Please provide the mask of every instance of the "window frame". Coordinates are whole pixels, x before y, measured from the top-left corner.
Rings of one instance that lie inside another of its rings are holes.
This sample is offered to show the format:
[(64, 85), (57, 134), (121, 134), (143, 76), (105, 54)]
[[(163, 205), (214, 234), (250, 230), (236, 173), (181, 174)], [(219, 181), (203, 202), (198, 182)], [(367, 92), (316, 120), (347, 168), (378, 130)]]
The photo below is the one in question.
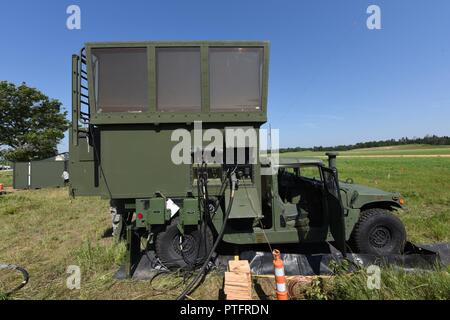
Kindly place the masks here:
[[(150, 80), (148, 52), (148, 46), (124, 46), (120, 47), (114, 46), (116, 47), (106, 47), (108, 48), (100, 47), (95, 47), (91, 48), (87, 51), (88, 63), (87, 68), (90, 72), (88, 74), (89, 100), (90, 110), (90, 114), (95, 114), (99, 115), (104, 114), (146, 114), (149, 110), (150, 91), (148, 89)], [(96, 90), (98, 82), (98, 77), (94, 78), (92, 55), (93, 54), (91, 49), (145, 49), (147, 60), (147, 104), (146, 108), (142, 111), (137, 112), (135, 111), (104, 111), (100, 110), (97, 106), (98, 94)]]
[[(267, 121), (266, 111), (267, 105), (269, 46), (268, 42), (254, 41), (179, 41), (175, 42), (132, 42), (86, 43), (86, 57), (88, 70), (92, 70), (92, 48), (146, 48), (147, 54), (148, 89), (147, 93), (148, 99), (148, 105), (147, 110), (139, 113), (127, 112), (105, 112), (97, 113), (97, 107), (95, 101), (95, 95), (93, 83), (93, 71), (89, 72), (88, 76), (89, 88), (89, 104), (92, 124), (137, 123), (178, 123), (182, 122), (189, 123), (196, 120), (215, 122), (228, 121), (245, 122), (258, 122), (263, 123)], [(215, 111), (210, 109), (209, 61), (209, 47), (241, 47), (248, 48), (253, 47), (262, 48), (261, 104), (260, 110), (254, 111)], [(157, 73), (156, 48), (170, 48), (171, 47), (200, 47), (201, 84), (201, 108), (199, 112), (185, 111), (157, 111)]]
[[(156, 46), (154, 50), (155, 50), (155, 66), (154, 70), (155, 74), (155, 112), (162, 113), (170, 113), (195, 112), (199, 112), (203, 110), (203, 103), (204, 105), (203, 99), (202, 76), (202, 51), (200, 46), (171, 46), (167, 47), (163, 46)], [(165, 111), (158, 108), (158, 64), (157, 53), (158, 49), (198, 49), (200, 66), (199, 75), (200, 75), (199, 79), (200, 99), (200, 103), (199, 110), (186, 109), (182, 110), (170, 111)], [(148, 93), (151, 94), (151, 92)]]
[[(251, 113), (260, 112), (263, 108), (263, 94), (264, 90), (263, 88), (264, 80), (263, 82), (264, 75), (265, 47), (249, 46), (208, 46), (208, 78), (210, 75), (211, 70), (209, 70), (210, 63), (209, 54), (210, 51), (216, 49), (237, 49), (241, 48), (250, 49), (261, 49), (261, 56), (259, 57), (261, 65), (261, 69), (259, 77), (259, 109), (251, 110), (249, 109), (245, 111), (240, 111), (235, 109), (231, 109), (226, 111), (220, 108), (216, 109), (211, 109), (211, 100), (208, 106), (208, 112), (217, 113), (230, 113), (234, 112), (239, 114), (251, 112)], [(210, 80), (207, 85), (209, 90), (208, 94), (211, 95), (211, 91), (212, 89)]]

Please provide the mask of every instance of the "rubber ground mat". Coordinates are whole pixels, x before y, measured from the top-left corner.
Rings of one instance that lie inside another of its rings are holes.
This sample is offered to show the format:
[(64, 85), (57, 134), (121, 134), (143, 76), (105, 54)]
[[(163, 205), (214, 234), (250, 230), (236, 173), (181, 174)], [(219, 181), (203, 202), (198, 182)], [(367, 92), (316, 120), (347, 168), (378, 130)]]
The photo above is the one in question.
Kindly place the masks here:
[[(421, 270), (431, 270), (437, 266), (442, 265), (448, 265), (450, 256), (450, 244), (416, 245), (411, 243), (407, 243), (404, 254), (380, 256), (375, 255), (363, 254), (347, 253), (346, 259), (349, 261), (349, 270), (352, 271), (359, 267), (373, 265), (397, 267), (408, 271)], [(315, 254), (306, 254), (286, 253), (282, 255), (286, 275), (323, 275), (332, 274), (333, 264), (338, 263), (344, 259), (341, 252), (332, 250), (332, 252)], [(272, 255), (270, 252), (244, 252), (240, 255), (241, 259), (246, 259), (250, 261), (250, 266), (253, 274), (263, 275), (264, 274), (273, 274)]]
[[(354, 270), (359, 267), (373, 265), (397, 267), (408, 271), (431, 270), (437, 266), (445, 266), (450, 264), (450, 243), (425, 244), (417, 245), (408, 242), (405, 247), (404, 254), (383, 256), (365, 254), (347, 253), (346, 258), (349, 263), (349, 267), (350, 271)], [(286, 247), (284, 252), (281, 246), (281, 257), (283, 261), (286, 275), (324, 275), (331, 274), (333, 269), (333, 265), (344, 260), (344, 255), (331, 245), (325, 247), (294, 250), (290, 247)], [(256, 250), (244, 250), (238, 253), (240, 259), (249, 261), (251, 270), (253, 274), (262, 275), (266, 274), (272, 275), (274, 271), (273, 266), (273, 258), (270, 251)], [(149, 251), (140, 257), (139, 261), (135, 267), (132, 279), (139, 280), (146, 280), (150, 279), (162, 271), (167, 271), (166, 267), (160, 264), (153, 251)], [(223, 254), (219, 254), (215, 260), (215, 267), (222, 270), (226, 270), (227, 262), (235, 257), (234, 255), (226, 254), (226, 250)], [(126, 278), (125, 267), (121, 266), (115, 275), (115, 278), (120, 279)], [(311, 251), (314, 253), (307, 253)]]

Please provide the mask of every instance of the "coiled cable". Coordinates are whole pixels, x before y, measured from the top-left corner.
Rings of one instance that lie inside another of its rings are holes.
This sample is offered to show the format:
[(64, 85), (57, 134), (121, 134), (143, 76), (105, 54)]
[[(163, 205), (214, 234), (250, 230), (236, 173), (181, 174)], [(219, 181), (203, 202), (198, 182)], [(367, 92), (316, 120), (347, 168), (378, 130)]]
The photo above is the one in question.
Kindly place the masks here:
[(29, 275), (26, 269), (23, 268), (19, 266), (12, 264), (0, 264), (0, 270), (15, 270), (21, 273), (23, 278), (23, 281), (16, 287), (9, 291), (4, 294), (8, 296), (16, 292), (22, 288), (28, 283), (29, 279)]

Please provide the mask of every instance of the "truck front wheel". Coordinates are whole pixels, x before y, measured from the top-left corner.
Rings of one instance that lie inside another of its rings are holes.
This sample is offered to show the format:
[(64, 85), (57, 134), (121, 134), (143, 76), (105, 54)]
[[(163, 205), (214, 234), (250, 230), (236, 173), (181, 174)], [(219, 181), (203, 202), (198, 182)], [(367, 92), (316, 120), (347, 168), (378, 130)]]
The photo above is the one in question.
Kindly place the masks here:
[(406, 231), (404, 226), (400, 219), (393, 215), (389, 210), (378, 208), (374, 208), (363, 211), (352, 233), (351, 240), (357, 252), (362, 253), (378, 255), (382, 255), (399, 254), (403, 253), (404, 248), (406, 241)]

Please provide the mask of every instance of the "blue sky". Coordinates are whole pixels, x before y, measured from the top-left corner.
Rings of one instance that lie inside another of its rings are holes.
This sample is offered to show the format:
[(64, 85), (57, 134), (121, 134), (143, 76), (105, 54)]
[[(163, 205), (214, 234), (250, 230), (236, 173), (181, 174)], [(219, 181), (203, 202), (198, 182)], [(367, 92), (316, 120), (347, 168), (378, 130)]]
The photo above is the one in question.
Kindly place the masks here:
[[(0, 45), (0, 79), (18, 83), (25, 82), (60, 100), (68, 111), (70, 107), (70, 80), (71, 54), (78, 52), (84, 42), (114, 40), (270, 40), (271, 48), (268, 112), (271, 127), (280, 129), (281, 147), (346, 144), (369, 140), (419, 136), (427, 134), (450, 135), (450, 6), (450, 1), (382, 1), (378, 0), (328, 1), (311, 0), (305, 1), (246, 1), (242, 0), (202, 1), (10, 1), (0, 0), (0, 29), (2, 33)], [(67, 30), (66, 25), (66, 7), (75, 3), (81, 7), (81, 30)], [(367, 8), (371, 3), (381, 7), (382, 30), (368, 30), (366, 26)], [(59, 147), (60, 151), (67, 151), (66, 138)]]

